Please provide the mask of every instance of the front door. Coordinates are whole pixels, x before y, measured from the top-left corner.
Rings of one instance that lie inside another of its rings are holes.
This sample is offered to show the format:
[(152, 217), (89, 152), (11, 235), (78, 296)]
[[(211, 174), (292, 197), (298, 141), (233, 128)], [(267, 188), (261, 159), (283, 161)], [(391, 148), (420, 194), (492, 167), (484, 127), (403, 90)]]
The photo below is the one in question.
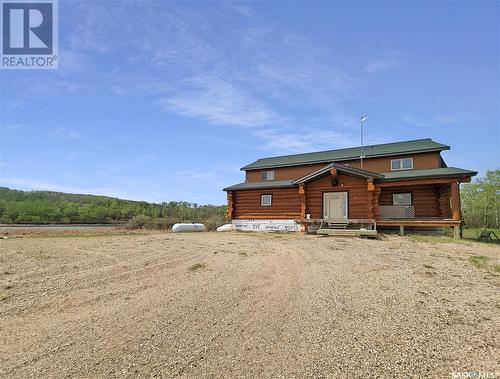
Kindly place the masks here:
[(329, 220), (347, 220), (348, 216), (348, 192), (329, 192), (323, 194), (323, 218)]

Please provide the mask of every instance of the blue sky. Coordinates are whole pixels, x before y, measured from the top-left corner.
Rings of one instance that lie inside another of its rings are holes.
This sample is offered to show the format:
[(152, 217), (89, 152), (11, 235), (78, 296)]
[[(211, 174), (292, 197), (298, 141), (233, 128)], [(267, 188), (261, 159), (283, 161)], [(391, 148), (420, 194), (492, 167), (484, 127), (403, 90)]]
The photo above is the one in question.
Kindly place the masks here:
[(99, 194), (156, 202), (176, 200), (221, 204), (225, 202), (224, 186), (244, 181), (240, 167), (260, 157), (359, 145), (359, 116), (366, 113), (365, 144), (370, 144), (429, 137), (453, 147), (443, 155), (448, 165), (483, 171), (500, 165), (500, 77), (499, 2), (245, 2), (59, 1), (59, 70), (0, 71), (1, 96), (0, 185), (20, 189), (40, 189)]

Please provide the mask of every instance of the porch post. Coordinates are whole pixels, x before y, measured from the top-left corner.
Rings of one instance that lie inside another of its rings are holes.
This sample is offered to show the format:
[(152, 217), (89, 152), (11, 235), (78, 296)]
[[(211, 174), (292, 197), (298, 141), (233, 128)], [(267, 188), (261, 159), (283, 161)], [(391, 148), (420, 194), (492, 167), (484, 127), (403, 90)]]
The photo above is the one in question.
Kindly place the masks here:
[(368, 178), (367, 181), (367, 210), (368, 218), (372, 219), (374, 218), (373, 209), (373, 194), (375, 187), (373, 183), (373, 178)]
[(304, 183), (300, 183), (299, 186), (299, 193), (301, 200), (301, 218), (304, 219), (306, 218), (306, 194), (305, 187)]
[(457, 221), (461, 220), (460, 200), (459, 193), (459, 185), (457, 181), (454, 181), (450, 183), (451, 189), (451, 203), (452, 219)]

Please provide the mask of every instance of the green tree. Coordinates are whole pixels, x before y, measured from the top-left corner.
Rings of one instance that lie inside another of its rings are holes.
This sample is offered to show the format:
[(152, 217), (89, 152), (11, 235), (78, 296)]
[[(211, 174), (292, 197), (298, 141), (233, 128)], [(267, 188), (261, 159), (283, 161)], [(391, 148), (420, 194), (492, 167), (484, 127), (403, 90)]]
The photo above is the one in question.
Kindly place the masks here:
[(494, 227), (498, 228), (500, 223), (500, 169), (487, 170), (485, 177), (477, 178), (476, 182), (463, 184), (461, 193), (462, 199), (462, 208), (465, 222), (467, 226), (476, 227)]

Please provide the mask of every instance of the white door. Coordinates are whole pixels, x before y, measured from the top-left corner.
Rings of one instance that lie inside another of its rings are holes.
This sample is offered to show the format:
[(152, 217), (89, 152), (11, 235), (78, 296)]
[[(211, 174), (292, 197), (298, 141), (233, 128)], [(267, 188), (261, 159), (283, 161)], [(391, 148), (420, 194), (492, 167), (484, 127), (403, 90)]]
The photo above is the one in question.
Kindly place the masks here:
[(348, 216), (348, 192), (329, 192), (323, 194), (323, 218), (330, 220), (347, 220)]

